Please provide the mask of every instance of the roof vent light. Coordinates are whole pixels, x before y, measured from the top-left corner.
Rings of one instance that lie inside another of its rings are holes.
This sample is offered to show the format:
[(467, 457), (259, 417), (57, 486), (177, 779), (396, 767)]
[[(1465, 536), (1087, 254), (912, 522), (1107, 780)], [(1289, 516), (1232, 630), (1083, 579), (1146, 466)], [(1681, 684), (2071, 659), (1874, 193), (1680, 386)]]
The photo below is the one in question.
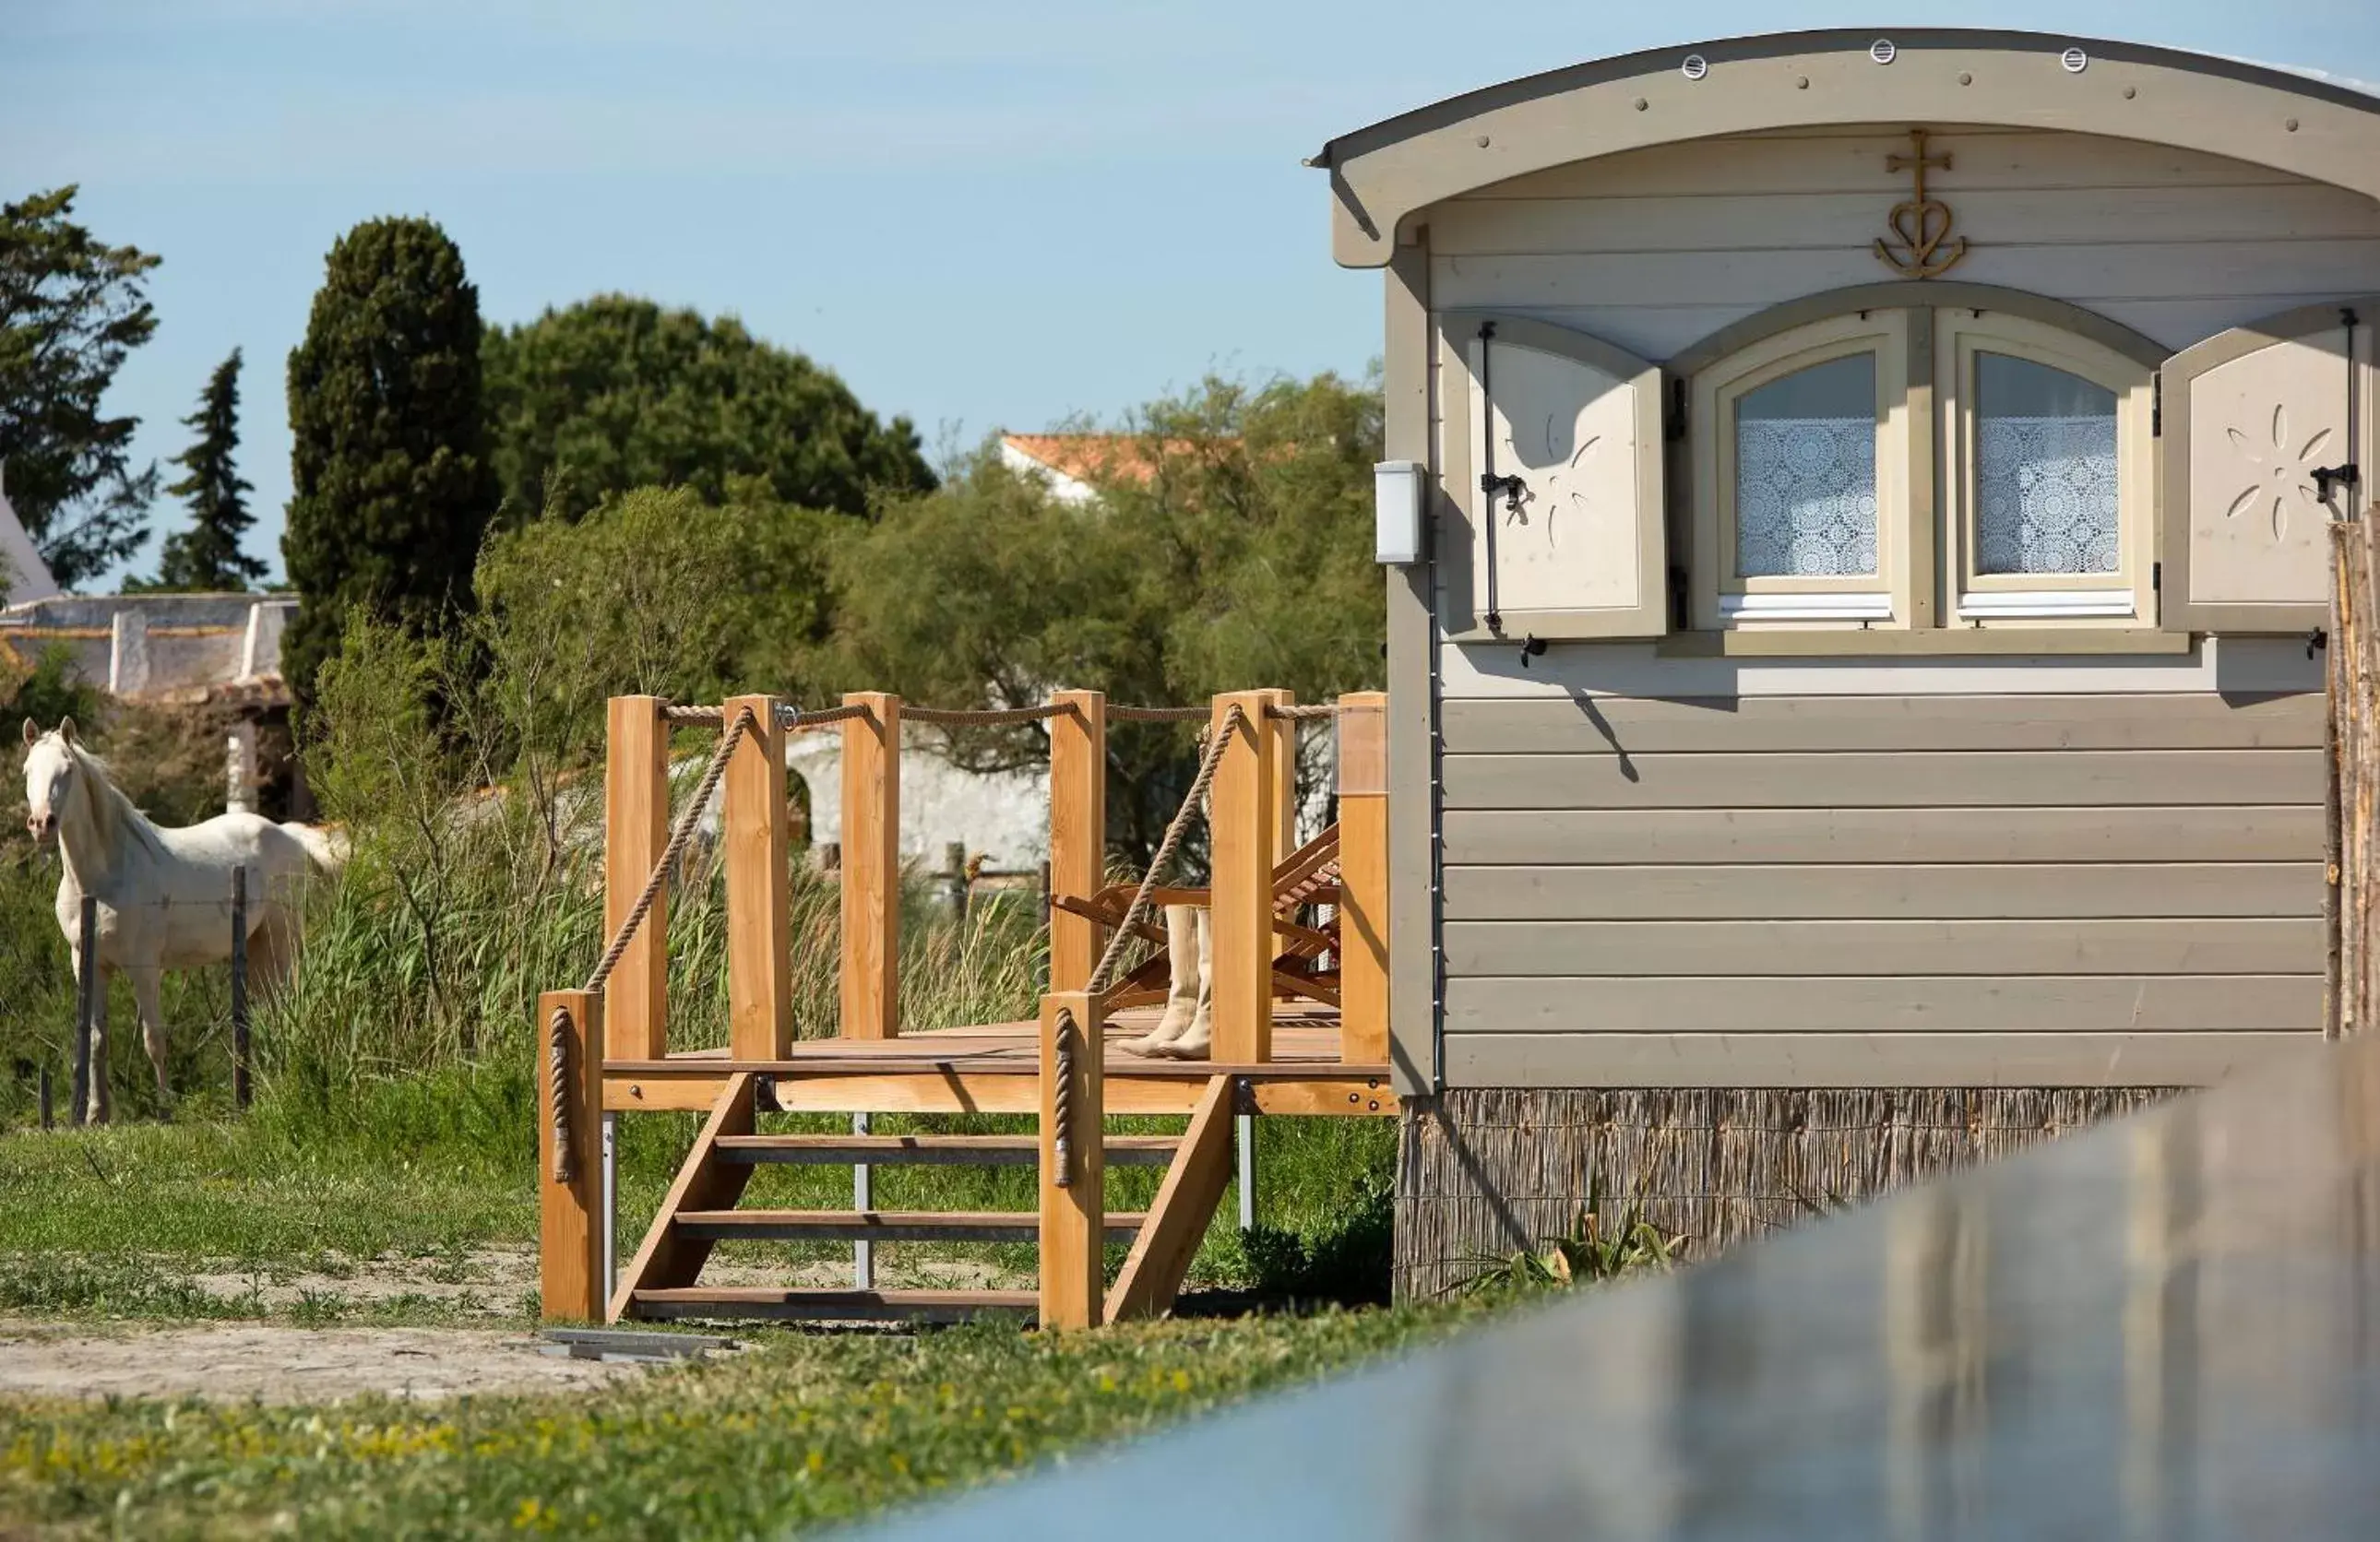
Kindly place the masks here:
[(1704, 56), (1698, 54), (1686, 56), (1682, 65), (1682, 72), (1688, 80), (1701, 80), (1708, 74), (1708, 64)]
[(1872, 42), (1869, 52), (1871, 59), (1878, 65), (1890, 65), (1897, 56), (1897, 46), (1888, 39), (1880, 38)]
[(2061, 55), (2060, 61), (2064, 69), (2070, 74), (2082, 74), (2088, 67), (2089, 57), (2086, 52), (2079, 47), (2070, 47)]

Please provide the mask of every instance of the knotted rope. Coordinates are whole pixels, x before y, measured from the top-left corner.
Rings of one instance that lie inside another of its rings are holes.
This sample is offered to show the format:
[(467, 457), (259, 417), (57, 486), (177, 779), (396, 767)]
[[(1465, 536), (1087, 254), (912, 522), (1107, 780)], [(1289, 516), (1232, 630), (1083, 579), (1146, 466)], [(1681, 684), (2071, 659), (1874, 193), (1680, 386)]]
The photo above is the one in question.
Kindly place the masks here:
[(548, 1045), (552, 1087), (552, 1158), (551, 1173), (555, 1184), (568, 1185), (577, 1181), (576, 1152), (571, 1139), (569, 1061), (570, 1016), (567, 1007), (556, 1006), (550, 1022)]
[(1053, 1116), (1054, 1129), (1052, 1182), (1059, 1189), (1072, 1186), (1072, 1153), (1075, 1022), (1070, 1009), (1061, 1008), (1056, 1018), (1053, 1070), (1055, 1077)]
[(1150, 896), (1159, 877), (1173, 855), (1194, 812), (1205, 799), (1218, 770), (1224, 748), (1234, 733), (1245, 733), (1253, 738), (1255, 729), (1238, 704), (1231, 706), (1220, 731), (1209, 738), (1197, 773), (1181, 807), (1168, 827), (1121, 925), (1113, 932), (1086, 988), (1094, 995), (1109, 989), (1126, 944), (1148, 912)]

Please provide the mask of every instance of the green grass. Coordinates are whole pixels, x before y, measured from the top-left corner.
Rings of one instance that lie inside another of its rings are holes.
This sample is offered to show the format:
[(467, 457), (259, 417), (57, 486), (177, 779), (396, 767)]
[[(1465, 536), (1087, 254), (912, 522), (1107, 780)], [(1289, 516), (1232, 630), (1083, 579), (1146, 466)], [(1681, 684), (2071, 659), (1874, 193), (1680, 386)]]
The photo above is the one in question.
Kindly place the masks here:
[(1427, 1340), (1472, 1317), (1469, 1308), (1263, 1317), (1229, 1324), (1160, 1323), (1075, 1335), (1030, 1335), (990, 1325), (922, 1335), (771, 1335), (747, 1355), (647, 1377), (595, 1394), (475, 1399), (428, 1406), (369, 1399), (331, 1408), (143, 1402), (0, 1405), (0, 1519), (55, 1527), (64, 1535), (245, 1536), (262, 1529), (310, 1537), (492, 1536), (538, 1531), (624, 1537), (741, 1537), (807, 1529), (1016, 1473), (1059, 1452), (1113, 1439)]

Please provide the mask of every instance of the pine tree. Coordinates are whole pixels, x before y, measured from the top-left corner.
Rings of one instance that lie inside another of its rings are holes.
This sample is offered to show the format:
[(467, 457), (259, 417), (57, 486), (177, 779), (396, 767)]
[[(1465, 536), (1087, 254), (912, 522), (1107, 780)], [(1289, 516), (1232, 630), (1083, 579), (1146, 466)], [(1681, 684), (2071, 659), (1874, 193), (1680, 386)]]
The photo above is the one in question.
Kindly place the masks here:
[(57, 581), (71, 588), (140, 549), (147, 539), (146, 511), (157, 490), (154, 465), (136, 468), (129, 455), (138, 419), (103, 414), (101, 402), (128, 353), (150, 340), (157, 322), (144, 287), (159, 259), (130, 246), (108, 247), (70, 218), (78, 189), (70, 185), (0, 205), (0, 461), (6, 464), (7, 497)]
[(191, 528), (166, 538), (155, 588), (185, 591), (239, 591), (264, 576), (266, 564), (241, 550), (241, 536), (254, 522), (243, 497), (253, 486), (237, 475), (233, 457), (237, 445), (238, 376), (243, 358), (237, 347), (211, 376), (197, 411), (181, 421), (200, 435), (190, 448), (173, 459), (188, 473), (165, 490), (187, 502), (192, 516)]
[(470, 603), (470, 574), (499, 493), (483, 448), (479, 300), (458, 249), (435, 223), (419, 218), (385, 218), (356, 225), (332, 248), (304, 340), (289, 356), (288, 391), (294, 489), (283, 546), (286, 574), (303, 599), (283, 643), (283, 671), (300, 699), (309, 699), (321, 661), (336, 651), (346, 615), (358, 604), (403, 625), (433, 628), (451, 609)]

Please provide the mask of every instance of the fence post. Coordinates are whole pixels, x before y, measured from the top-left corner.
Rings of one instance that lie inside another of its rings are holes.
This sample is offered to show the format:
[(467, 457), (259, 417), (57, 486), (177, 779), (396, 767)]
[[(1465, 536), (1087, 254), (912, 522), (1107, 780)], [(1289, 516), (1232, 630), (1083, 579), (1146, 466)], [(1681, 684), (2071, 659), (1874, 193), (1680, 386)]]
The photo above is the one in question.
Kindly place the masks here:
[(736, 747), (725, 771), (721, 837), (726, 863), (731, 1056), (743, 1061), (778, 1061), (790, 1054), (791, 1036), (788, 839), (783, 732), (777, 716), (778, 699), (766, 694), (731, 698), (723, 705), (722, 732), (748, 708), (755, 721)]
[(1103, 1027), (1096, 997), (1085, 991), (1062, 991), (1043, 998), (1039, 1027), (1039, 1322), (1045, 1329), (1099, 1327), (1102, 1317), (1104, 1273)]
[[(88, 892), (81, 897), (79, 922), (79, 961), (76, 1024), (73, 1038), (70, 1124), (79, 1126), (88, 1123), (92, 1096), (94, 1020), (97, 1010), (97, 899)], [(104, 1064), (96, 1068), (102, 1077), (106, 1074)]]
[[(668, 724), (662, 716), (662, 701), (652, 696), (621, 696), (608, 701), (604, 844), (605, 942), (618, 933), (666, 845), (669, 821)], [(666, 1053), (667, 888), (665, 884), (605, 984), (605, 1024), (611, 1047), (622, 1058), (657, 1060)]]
[[(541, 992), (533, 1034), (539, 1097), (539, 1175), (540, 1222), (540, 1316), (547, 1320), (602, 1321), (605, 1316), (602, 1208), (603, 1172), (599, 1149), (603, 1044), (601, 997), (579, 990)], [(558, 1040), (555, 1032), (557, 1011), (562, 1014)]]
[(944, 854), (946, 898), (954, 919), (964, 922), (968, 908), (969, 884), (966, 873), (966, 849), (964, 842), (946, 843)]
[(1337, 722), (1337, 785), (1342, 896), (1339, 909), (1342, 1037), (1341, 1060), (1348, 1064), (1378, 1065), (1388, 1062), (1389, 918), (1389, 827), (1384, 691), (1342, 695)]
[[(1226, 738), (1211, 790), (1210, 844), (1211, 849), (1213, 1059), (1217, 1063), (1261, 1064), (1269, 1061), (1272, 1020), (1271, 961), (1274, 955), (1271, 897), (1274, 844), (1279, 838), (1274, 725), (1264, 713), (1270, 691), (1249, 690), (1215, 697), (1209, 733)], [(1234, 706), (1245, 715), (1251, 734), (1226, 730)]]
[(844, 703), (867, 708), (866, 713), (843, 724), (840, 1030), (843, 1037), (874, 1041), (899, 1036), (898, 943), (900, 926), (899, 800), (900, 786), (901, 698), (885, 692), (847, 693)]
[(1062, 712), (1050, 720), (1050, 861), (1044, 865), (1041, 906), (1050, 939), (1050, 987), (1058, 992), (1085, 990), (1106, 941), (1105, 929), (1088, 917), (1058, 910), (1050, 901), (1055, 893), (1087, 901), (1101, 888), (1105, 876), (1105, 778), (1106, 698), (1101, 691), (1061, 690), (1052, 698)]
[(243, 863), (232, 871), (230, 978), (229, 989), (233, 1060), (233, 1086), (236, 1110), (246, 1112), (251, 1102), (250, 1026), (247, 988), (248, 958), (247, 870)]

